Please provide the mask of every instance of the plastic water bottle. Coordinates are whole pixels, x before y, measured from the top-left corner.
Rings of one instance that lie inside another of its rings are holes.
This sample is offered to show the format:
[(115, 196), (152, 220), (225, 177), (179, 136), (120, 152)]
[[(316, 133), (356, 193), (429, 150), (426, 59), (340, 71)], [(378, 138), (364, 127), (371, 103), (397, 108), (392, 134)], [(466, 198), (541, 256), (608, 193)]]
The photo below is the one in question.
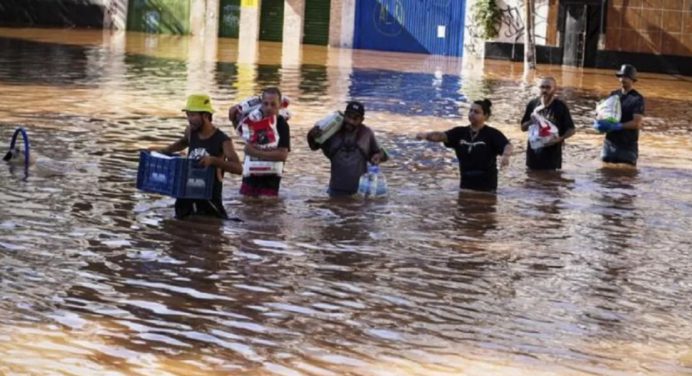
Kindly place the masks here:
[(361, 176), (359, 181), (358, 194), (364, 197), (381, 197), (387, 195), (387, 185), (385, 177), (380, 171), (379, 165), (370, 165), (367, 172)]
[(261, 97), (257, 96), (255, 96), (247, 98), (238, 104), (241, 113), (245, 115), (246, 115), (254, 109), (260, 106), (262, 102)]

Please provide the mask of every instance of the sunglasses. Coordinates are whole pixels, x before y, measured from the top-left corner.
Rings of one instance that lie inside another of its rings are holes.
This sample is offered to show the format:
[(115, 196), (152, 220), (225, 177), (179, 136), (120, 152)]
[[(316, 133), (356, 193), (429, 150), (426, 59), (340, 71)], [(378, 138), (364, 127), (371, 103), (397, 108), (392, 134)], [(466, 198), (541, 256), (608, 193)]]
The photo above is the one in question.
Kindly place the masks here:
[(551, 89), (552, 87), (553, 86), (546, 85), (542, 85), (538, 87), (541, 89)]
[(267, 107), (270, 107), (274, 108), (278, 107), (278, 103), (274, 102), (263, 101), (262, 104)]

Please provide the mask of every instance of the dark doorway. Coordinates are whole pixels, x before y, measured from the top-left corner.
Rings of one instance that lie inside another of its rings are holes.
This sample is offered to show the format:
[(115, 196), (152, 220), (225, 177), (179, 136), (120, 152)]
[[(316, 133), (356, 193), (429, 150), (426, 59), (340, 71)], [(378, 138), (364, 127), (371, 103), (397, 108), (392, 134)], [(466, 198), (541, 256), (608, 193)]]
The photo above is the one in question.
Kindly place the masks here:
[(284, 0), (264, 0), (261, 2), (260, 21), (260, 34), (259, 39), (265, 41), (274, 41), (281, 42), (283, 37), (284, 13)]
[(601, 32), (602, 12), (602, 5), (600, 2), (578, 1), (566, 1), (563, 5), (563, 12), (564, 28), (562, 45), (563, 47), (563, 64), (572, 66), (583, 67), (595, 67), (599, 36)]

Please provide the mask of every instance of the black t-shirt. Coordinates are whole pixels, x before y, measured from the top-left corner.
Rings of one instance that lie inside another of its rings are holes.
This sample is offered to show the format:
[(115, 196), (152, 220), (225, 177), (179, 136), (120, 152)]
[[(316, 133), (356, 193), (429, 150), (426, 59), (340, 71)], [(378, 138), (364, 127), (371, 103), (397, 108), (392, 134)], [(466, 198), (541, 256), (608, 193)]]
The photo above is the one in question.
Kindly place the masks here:
[[(281, 176), (265, 175), (267, 176), (251, 176), (243, 177), (242, 183), (253, 187), (254, 188), (272, 190), (278, 190), (280, 186)], [(277, 115), (277, 123), (276, 127), (279, 138), (277, 148), (285, 148), (290, 151), (290, 132), (289, 125), (283, 116)]]
[(476, 134), (472, 134), (470, 125), (462, 127), (456, 127), (445, 132), (447, 138), (446, 147), (454, 149), (459, 160), (460, 178), (460, 187), (470, 189), (485, 191), (493, 191), (497, 189), (497, 156), (502, 154), (509, 141), (500, 131), (489, 126), (483, 126)]
[[(623, 130), (613, 131), (606, 134), (606, 140), (604, 146), (604, 160), (608, 162), (618, 162), (635, 163), (638, 156), (638, 144), (639, 130)], [(645, 115), (645, 102), (643, 96), (633, 89), (624, 95), (621, 90), (615, 90), (610, 95), (618, 95), (620, 98), (622, 115), (620, 123), (625, 123), (633, 120), (635, 114)]]
[[(211, 215), (226, 218), (226, 213), (223, 207), (222, 200), (222, 191), (223, 183), (217, 176), (213, 184), (211, 200), (203, 200), (181, 199), (176, 200), (176, 216), (180, 218), (194, 213), (199, 214)], [(223, 143), (231, 139), (222, 131), (217, 128), (211, 137), (204, 139), (200, 138), (198, 132), (191, 132), (188, 139), (188, 158), (194, 159), (206, 156), (224, 157)]]
[[(526, 163), (528, 168), (536, 170), (548, 170), (561, 169), (562, 165), (562, 152), (563, 144), (562, 142), (537, 150), (533, 150), (527, 142)], [(559, 134), (562, 137), (571, 129), (575, 128), (571, 115), (567, 106), (564, 102), (559, 99), (555, 98), (548, 106), (538, 111), (538, 113), (554, 124), (558, 128)], [(533, 112), (541, 103), (541, 99), (537, 98), (530, 101), (527, 106), (521, 121), (522, 124), (530, 119)]]

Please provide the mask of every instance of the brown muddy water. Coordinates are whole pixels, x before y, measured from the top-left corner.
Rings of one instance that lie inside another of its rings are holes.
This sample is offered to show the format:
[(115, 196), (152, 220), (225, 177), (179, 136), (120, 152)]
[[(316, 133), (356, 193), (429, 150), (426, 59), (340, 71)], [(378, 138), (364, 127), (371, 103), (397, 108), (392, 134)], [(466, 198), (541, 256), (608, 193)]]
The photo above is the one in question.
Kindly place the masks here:
[[(0, 374), (85, 375), (692, 375), (692, 154), (690, 78), (643, 74), (637, 86), (648, 102), (638, 170), (604, 169), (598, 160), (602, 138), (588, 126), (595, 101), (619, 85), (610, 71), (541, 67), (538, 73), (556, 75), (579, 130), (566, 146), (564, 171), (558, 174), (527, 174), (524, 168), (525, 136), (518, 130), (518, 119), (535, 88), (522, 82), (520, 65), (494, 62), (466, 70), (458, 59), (304, 46), (296, 52), (271, 43), (240, 47), (235, 39), (201, 43), (197, 38), (35, 29), (0, 29), (0, 143), (6, 143), (17, 125), (27, 128), (38, 160), (26, 180), (21, 168), (0, 164)], [(173, 220), (172, 199), (135, 190), (138, 149), (172, 142), (184, 129), (185, 119), (179, 111), (188, 92), (209, 91), (217, 109), (216, 124), (231, 134), (224, 112), (228, 106), (268, 85), (279, 85), (293, 101), (292, 148), (279, 201), (247, 201), (238, 196), (239, 177), (226, 177), (223, 197), (229, 213), (244, 221), (223, 223), (212, 219)], [(390, 198), (379, 201), (327, 199), (328, 163), (320, 153), (309, 151), (304, 135), (315, 121), (352, 98), (366, 102), (366, 120), (394, 157), (383, 169), (390, 186)], [(495, 101), (493, 124), (510, 137), (517, 148), (510, 168), (501, 173), (498, 195), (458, 193), (458, 174), (453, 152), (412, 139), (419, 130), (442, 130), (464, 123), (468, 100), (483, 97)]]

